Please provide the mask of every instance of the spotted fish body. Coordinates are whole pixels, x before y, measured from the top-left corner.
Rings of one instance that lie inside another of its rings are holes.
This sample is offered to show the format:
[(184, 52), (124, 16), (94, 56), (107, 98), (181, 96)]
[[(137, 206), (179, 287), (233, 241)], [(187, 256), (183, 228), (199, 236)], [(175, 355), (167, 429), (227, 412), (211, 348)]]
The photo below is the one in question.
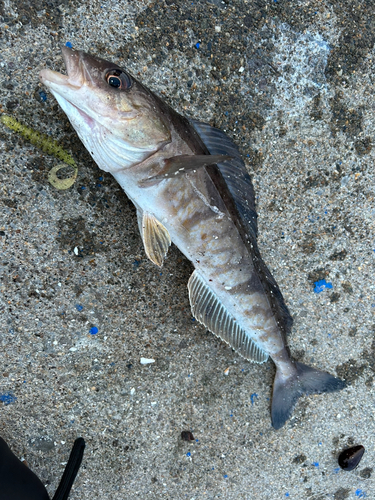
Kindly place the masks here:
[(48, 70), (42, 70), (40, 79), (53, 93), (86, 147), (100, 168), (112, 173), (137, 208), (139, 228), (148, 257), (157, 265), (161, 266), (172, 240), (196, 268), (188, 283), (189, 294), (193, 315), (211, 331), (228, 343), (245, 358), (262, 363), (271, 357), (275, 363), (276, 369), (272, 406), (272, 422), (275, 429), (283, 426), (299, 396), (304, 393), (337, 391), (345, 386), (344, 382), (328, 374), (293, 361), (286, 350), (285, 337), (292, 327), (292, 319), (277, 285), (261, 257), (257, 245), (257, 218), (252, 184), (243, 161), (234, 143), (221, 131), (203, 123), (187, 119), (177, 113), (125, 71), (113, 63), (64, 47), (63, 55), (67, 68), (67, 76)]

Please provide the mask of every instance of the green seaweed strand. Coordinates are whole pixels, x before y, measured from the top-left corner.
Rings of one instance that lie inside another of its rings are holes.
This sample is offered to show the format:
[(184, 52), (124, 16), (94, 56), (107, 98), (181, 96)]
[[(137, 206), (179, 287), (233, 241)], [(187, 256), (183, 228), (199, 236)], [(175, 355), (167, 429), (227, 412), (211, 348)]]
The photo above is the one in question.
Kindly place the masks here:
[[(64, 162), (64, 164), (59, 164), (51, 169), (48, 175), (48, 181), (56, 188), (60, 190), (67, 189), (73, 185), (77, 177), (78, 172), (78, 168), (73, 158), (53, 139), (47, 135), (37, 131), (19, 122), (14, 118), (8, 115), (2, 114), (0, 120), (5, 126), (21, 135), (32, 144), (47, 154), (51, 155)], [(71, 177), (64, 179), (60, 179), (56, 176), (58, 171), (66, 167), (66, 164), (73, 168), (74, 172)]]

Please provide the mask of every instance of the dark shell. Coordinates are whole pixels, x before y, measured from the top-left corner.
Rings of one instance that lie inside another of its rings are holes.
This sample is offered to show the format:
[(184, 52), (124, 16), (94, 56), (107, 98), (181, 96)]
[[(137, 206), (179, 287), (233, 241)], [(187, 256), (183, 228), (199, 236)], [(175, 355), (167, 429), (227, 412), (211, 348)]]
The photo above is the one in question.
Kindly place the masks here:
[(343, 470), (350, 471), (354, 470), (358, 465), (361, 460), (364, 453), (365, 449), (362, 445), (358, 445), (347, 449), (343, 450), (338, 457), (338, 461), (339, 465)]
[(193, 435), (190, 431), (183, 431), (182, 430), (181, 435), (182, 440), (187, 441), (194, 441), (195, 439)]

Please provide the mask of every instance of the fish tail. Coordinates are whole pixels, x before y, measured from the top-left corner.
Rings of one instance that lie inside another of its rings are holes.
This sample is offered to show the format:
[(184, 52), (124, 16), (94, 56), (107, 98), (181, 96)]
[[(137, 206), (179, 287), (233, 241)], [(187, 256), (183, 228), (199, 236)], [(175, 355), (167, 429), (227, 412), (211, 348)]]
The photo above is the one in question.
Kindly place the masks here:
[(320, 371), (301, 363), (295, 362), (296, 372), (287, 379), (282, 375), (280, 370), (277, 369), (274, 383), (271, 414), (272, 412), (272, 424), (275, 429), (281, 428), (290, 416), (294, 406), (301, 395), (308, 394), (338, 391), (346, 387), (345, 381), (335, 377), (326, 372)]

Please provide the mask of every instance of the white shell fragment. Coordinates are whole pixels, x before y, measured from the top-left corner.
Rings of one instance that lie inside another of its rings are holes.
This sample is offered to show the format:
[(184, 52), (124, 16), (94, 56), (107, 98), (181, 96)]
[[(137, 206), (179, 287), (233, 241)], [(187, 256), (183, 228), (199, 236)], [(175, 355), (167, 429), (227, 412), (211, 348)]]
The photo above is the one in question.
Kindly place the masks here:
[(141, 357), (140, 362), (143, 365), (150, 364), (155, 362), (155, 360), (151, 358), (145, 358)]
[(224, 374), (226, 377), (229, 373), (230, 367), (228, 367), (228, 368), (224, 370)]
[(133, 395), (134, 395), (135, 391), (135, 390), (134, 386), (130, 391), (130, 394)]

